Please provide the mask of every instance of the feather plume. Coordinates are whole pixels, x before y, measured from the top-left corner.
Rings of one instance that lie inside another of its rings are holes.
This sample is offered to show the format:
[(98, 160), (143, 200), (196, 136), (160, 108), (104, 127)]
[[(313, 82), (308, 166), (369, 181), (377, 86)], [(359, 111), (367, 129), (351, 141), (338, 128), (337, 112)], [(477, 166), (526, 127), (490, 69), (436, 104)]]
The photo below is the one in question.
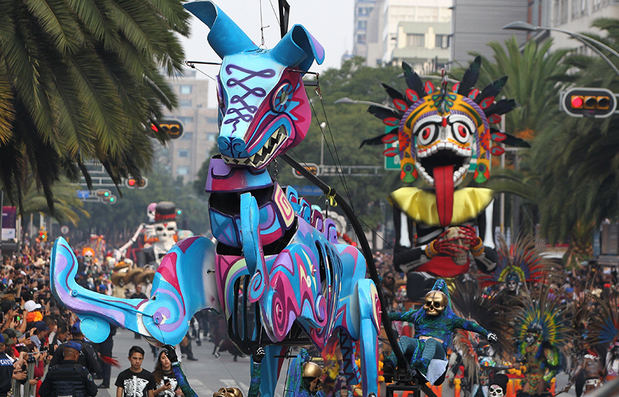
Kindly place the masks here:
[(418, 95), (423, 96), (425, 92), (425, 88), (423, 83), (419, 76), (412, 68), (407, 62), (402, 62), (402, 67), (404, 71), (405, 79), (408, 87), (416, 92)]
[(502, 99), (491, 105), (483, 111), (488, 116), (495, 114), (500, 115), (507, 113), (517, 107), (517, 103), (512, 99)]
[(477, 56), (474, 60), (469, 66), (464, 75), (458, 89), (458, 94), (465, 96), (469, 96), (468, 95), (470, 91), (478, 80), (481, 64), (481, 57)]
[(496, 97), (499, 93), (506, 83), (508, 78), (507, 76), (503, 76), (503, 77), (493, 82), (487, 86), (482, 90), (480, 95), (475, 98), (475, 102), (479, 104), (483, 99), (490, 97)]

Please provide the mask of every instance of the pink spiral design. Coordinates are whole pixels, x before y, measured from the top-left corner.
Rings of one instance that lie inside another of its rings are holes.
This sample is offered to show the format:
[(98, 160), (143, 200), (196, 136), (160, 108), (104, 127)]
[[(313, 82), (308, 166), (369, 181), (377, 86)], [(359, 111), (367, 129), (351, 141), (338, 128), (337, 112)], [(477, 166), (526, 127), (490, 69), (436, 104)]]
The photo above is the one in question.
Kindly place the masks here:
[(273, 296), (272, 304), (273, 312), (272, 312), (274, 336), (280, 341), (284, 338), (288, 330), (288, 311), (285, 306), (285, 302), (284, 301), (276, 290)]

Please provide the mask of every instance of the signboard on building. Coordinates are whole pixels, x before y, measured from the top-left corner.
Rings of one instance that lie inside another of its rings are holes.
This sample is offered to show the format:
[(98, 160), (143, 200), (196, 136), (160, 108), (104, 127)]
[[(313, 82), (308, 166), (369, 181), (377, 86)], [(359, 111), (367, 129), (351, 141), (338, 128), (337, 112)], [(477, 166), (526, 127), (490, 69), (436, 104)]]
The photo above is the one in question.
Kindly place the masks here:
[(2, 206), (2, 225), (0, 237), (0, 240), (12, 240), (16, 238), (16, 226), (17, 214), (16, 207), (12, 206)]

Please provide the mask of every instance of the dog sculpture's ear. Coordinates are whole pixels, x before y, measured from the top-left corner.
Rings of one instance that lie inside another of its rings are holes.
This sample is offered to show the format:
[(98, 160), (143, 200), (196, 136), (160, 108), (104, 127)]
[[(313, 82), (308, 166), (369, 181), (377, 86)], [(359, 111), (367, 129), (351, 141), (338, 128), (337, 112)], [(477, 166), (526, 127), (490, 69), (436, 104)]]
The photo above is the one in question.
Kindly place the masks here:
[(193, 14), (211, 29), (207, 37), (209, 44), (222, 60), (225, 56), (247, 51), (254, 50), (258, 48), (244, 32), (222, 10), (211, 1), (201, 1), (184, 4), (184, 8)]
[(322, 64), (325, 54), (324, 47), (301, 25), (295, 25), (280, 41), (271, 51), (271, 55), (280, 63), (290, 67), (295, 67), (303, 71), (307, 71), (315, 60), (318, 64)]

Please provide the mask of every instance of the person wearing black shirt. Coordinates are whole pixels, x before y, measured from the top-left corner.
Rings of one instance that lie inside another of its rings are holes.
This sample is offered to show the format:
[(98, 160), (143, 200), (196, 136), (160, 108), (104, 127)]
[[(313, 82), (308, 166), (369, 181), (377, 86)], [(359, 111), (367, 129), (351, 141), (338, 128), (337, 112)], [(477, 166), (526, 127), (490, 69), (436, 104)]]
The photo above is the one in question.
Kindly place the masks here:
[(77, 397), (96, 396), (97, 392), (97, 387), (91, 375), (86, 368), (78, 363), (79, 352), (82, 346), (73, 340), (64, 345), (63, 354), (64, 360), (59, 364), (51, 366), (40, 388), (39, 393), (41, 397), (47, 397), (70, 396)]
[(115, 385), (117, 386), (116, 397), (154, 397), (155, 382), (152, 374), (148, 371), (142, 368), (142, 364), (144, 356), (144, 350), (138, 346), (132, 346), (129, 351), (129, 359), (131, 367), (121, 372), (118, 376)]
[[(85, 340), (80, 328), (79, 321), (70, 327), (71, 341), (80, 344), (81, 350), (77, 362), (86, 367), (91, 374), (99, 374), (102, 372), (97, 353), (95, 351), (93, 346)], [(50, 366), (58, 364), (62, 361), (65, 343), (56, 348), (50, 364)]]
[(0, 397), (6, 397), (10, 390), (11, 390), (13, 377), (14, 363), (12, 359), (6, 352), (6, 346), (4, 337), (0, 333)]

